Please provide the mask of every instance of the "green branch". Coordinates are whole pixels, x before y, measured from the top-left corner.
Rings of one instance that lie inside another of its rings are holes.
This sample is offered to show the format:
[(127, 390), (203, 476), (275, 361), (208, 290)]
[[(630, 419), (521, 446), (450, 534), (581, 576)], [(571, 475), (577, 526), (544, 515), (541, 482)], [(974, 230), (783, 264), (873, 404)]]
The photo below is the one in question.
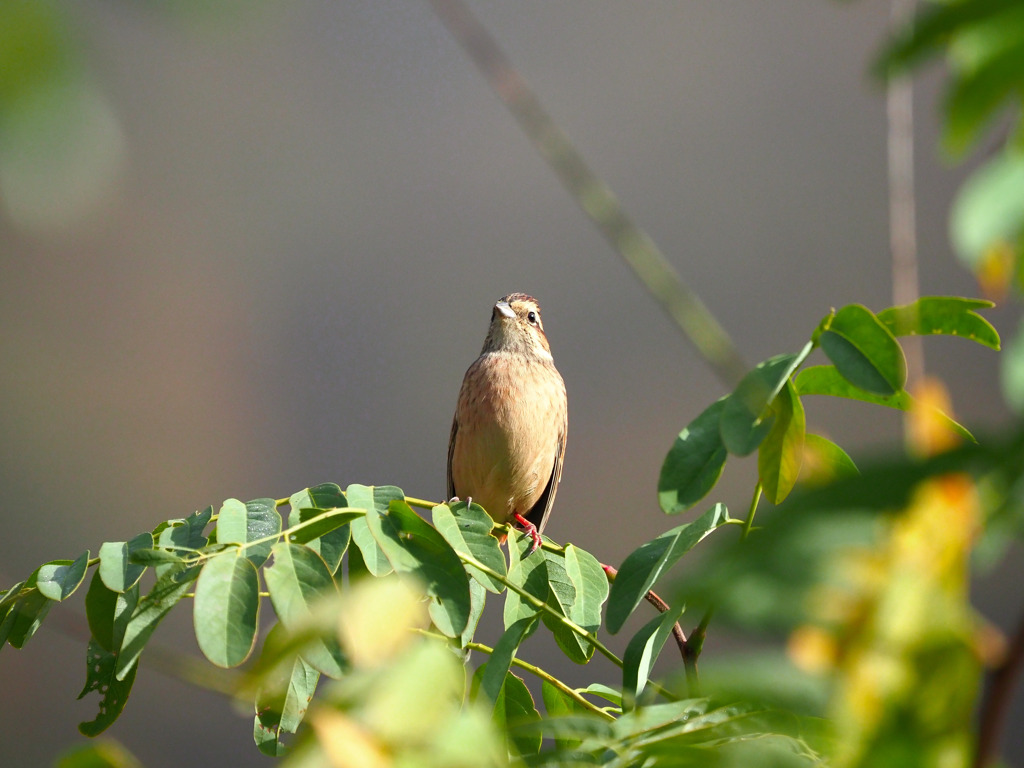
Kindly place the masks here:
[(752, 528), (754, 518), (762, 493), (762, 485), (759, 481), (755, 489), (748, 512), (747, 517), (743, 525), (742, 535), (742, 539), (746, 539)]

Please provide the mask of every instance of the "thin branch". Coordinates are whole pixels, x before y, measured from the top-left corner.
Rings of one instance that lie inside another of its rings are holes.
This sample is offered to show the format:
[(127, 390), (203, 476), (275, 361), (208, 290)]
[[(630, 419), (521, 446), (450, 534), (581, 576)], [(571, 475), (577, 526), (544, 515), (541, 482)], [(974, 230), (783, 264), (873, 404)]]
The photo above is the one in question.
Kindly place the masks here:
[[(914, 150), (913, 93), (912, 82), (909, 76), (900, 76), (890, 80), (887, 89), (887, 125), (888, 185), (893, 301), (895, 305), (909, 304), (919, 299), (919, 287), (916, 233), (916, 204), (914, 178)], [(924, 376), (924, 354), (920, 336), (909, 336), (902, 343), (906, 354), (909, 382), (917, 383)], [(916, 0), (893, 0), (891, 10), (891, 22), (894, 27), (902, 27), (911, 21)]]
[(1005, 656), (1001, 663), (993, 669), (990, 677), (987, 694), (982, 702), (978, 742), (974, 764), (975, 768), (986, 768), (997, 763), (999, 759), (999, 748), (1003, 732), (1013, 699), (1013, 694), (1024, 667), (1024, 617), (1022, 617)]
[(461, 0), (430, 0), (432, 8), (453, 36), (460, 44), (564, 186), (667, 313), (677, 324), (723, 383), (732, 388), (748, 369), (727, 333), (695, 293), (688, 287), (651, 238), (632, 220), (609, 188), (597, 176), (544, 108), (536, 94), (501, 49), (496, 40)]

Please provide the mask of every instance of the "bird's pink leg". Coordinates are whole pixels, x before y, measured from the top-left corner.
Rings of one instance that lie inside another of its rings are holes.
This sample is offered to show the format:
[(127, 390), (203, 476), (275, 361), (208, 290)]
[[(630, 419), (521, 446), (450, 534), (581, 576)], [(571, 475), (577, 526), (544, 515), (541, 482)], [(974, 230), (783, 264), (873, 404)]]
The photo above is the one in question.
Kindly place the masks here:
[(536, 527), (533, 523), (529, 521), (519, 513), (515, 513), (514, 518), (522, 527), (525, 533), (531, 537), (532, 541), (532, 545), (530, 550), (527, 555), (533, 554), (541, 545), (542, 541), (541, 536)]

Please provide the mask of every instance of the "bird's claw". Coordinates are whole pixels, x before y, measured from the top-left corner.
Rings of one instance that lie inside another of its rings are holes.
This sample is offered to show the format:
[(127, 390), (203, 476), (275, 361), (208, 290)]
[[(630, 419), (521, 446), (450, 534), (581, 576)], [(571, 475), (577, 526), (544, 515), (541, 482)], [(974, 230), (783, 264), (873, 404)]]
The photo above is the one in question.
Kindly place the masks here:
[(541, 535), (534, 524), (517, 512), (513, 518), (522, 526), (524, 534), (530, 536), (532, 542), (530, 550), (526, 554), (526, 556), (531, 555), (541, 547), (542, 541)]

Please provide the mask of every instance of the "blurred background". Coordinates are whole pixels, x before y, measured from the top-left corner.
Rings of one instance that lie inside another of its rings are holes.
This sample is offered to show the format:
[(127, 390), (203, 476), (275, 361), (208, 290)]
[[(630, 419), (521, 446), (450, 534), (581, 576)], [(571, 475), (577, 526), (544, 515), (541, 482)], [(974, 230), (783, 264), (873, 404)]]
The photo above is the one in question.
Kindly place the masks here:
[[(317, 482), (396, 484), (412, 496), (441, 499), (450, 419), (463, 373), (479, 352), (494, 300), (514, 290), (538, 297), (555, 357), (569, 389), (571, 430), (559, 503), (546, 533), (613, 563), (672, 524), (657, 508), (656, 481), (663, 457), (680, 428), (726, 391), (565, 192), (426, 3), (374, 0), (228, 3), (7, 0), (0, 10), (0, 98), (20, 108), (0, 115), (0, 505), (0, 583), (8, 587), (46, 560), (80, 554), (229, 498), (282, 497)], [(749, 363), (800, 348), (828, 308), (858, 301), (876, 310), (890, 305), (884, 91), (865, 74), (888, 24), (888, 3), (702, 1), (632, 3), (522, 0), (516, 3), (470, 3), (568, 135), (728, 330)], [(56, 630), (83, 626), (78, 595), (56, 609), (25, 650), (0, 653), (0, 715), (7, 766), (41, 766), (81, 740), (75, 724), (95, 716), (96, 697), (74, 702), (84, 678), (84, 643)], [(151, 768), (194, 762), (227, 766), (270, 764), (251, 745), (251, 712), (148, 669), (145, 654), (130, 703), (111, 732)], [(950, 203), (971, 166), (947, 166), (936, 149), (939, 71), (931, 70), (916, 89), (921, 294), (977, 296), (975, 280), (955, 262), (946, 234)], [(949, 384), (957, 418), (978, 433), (997, 429), (1011, 418), (999, 395), (998, 354), (961, 340), (936, 338), (925, 343), (926, 369)], [(830, 402), (808, 412), (809, 428), (829, 435), (857, 458), (902, 439), (899, 414), (860, 404)], [(1016, 617), (1021, 569), (1005, 566), (978, 581), (976, 604), (994, 623), (1007, 628)], [(754, 461), (731, 462), (712, 498), (744, 510), (755, 480)], [(182, 605), (156, 635), (163, 644), (196, 653), (189, 610)], [(1017, 325), (1012, 307), (985, 313), (1005, 336)], [(569, 679), (615, 678), (613, 669), (566, 670)], [(544, 663), (550, 650), (538, 639), (534, 660)], [(716, 653), (713, 626), (705, 650)]]

